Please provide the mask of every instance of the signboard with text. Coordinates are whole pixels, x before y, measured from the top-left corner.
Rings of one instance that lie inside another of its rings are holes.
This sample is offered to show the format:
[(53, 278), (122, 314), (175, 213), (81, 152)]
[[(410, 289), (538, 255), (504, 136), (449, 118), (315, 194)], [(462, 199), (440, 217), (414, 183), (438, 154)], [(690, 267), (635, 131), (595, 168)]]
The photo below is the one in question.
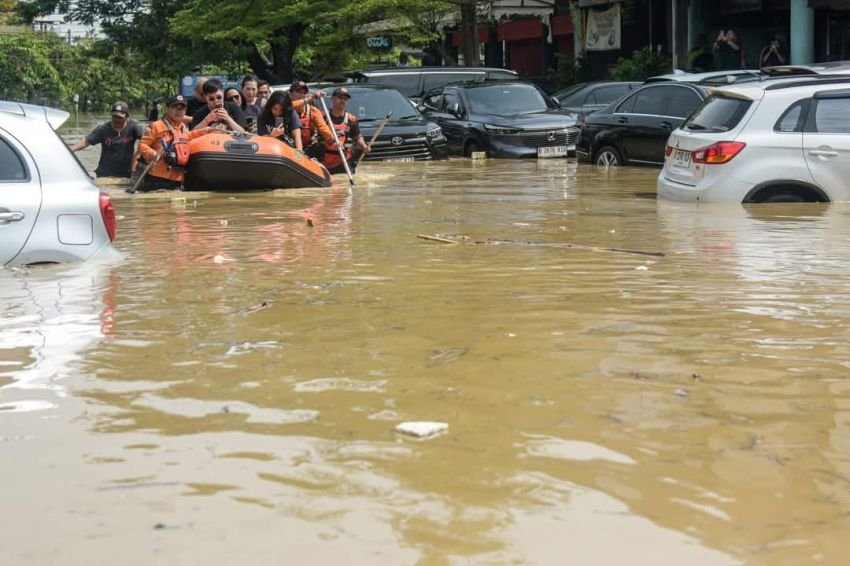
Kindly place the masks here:
[(392, 47), (392, 37), (388, 36), (374, 36), (366, 39), (366, 43), (368, 48), (373, 51), (382, 52), (389, 51)]

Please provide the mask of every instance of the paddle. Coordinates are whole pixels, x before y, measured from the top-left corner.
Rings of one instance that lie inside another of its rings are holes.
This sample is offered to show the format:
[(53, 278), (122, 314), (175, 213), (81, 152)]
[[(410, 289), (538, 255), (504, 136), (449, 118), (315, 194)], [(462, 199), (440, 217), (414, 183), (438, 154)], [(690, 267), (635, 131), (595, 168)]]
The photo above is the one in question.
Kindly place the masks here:
[(161, 149), (156, 154), (153, 159), (149, 162), (145, 168), (136, 180), (132, 187), (125, 192), (132, 194), (136, 193), (143, 180), (148, 173), (159, 160), (162, 156), (165, 150)]
[[(394, 111), (390, 111), (386, 116), (370, 140), (368, 146), (371, 151), (372, 145), (384, 128)], [(358, 166), (365, 156), (366, 152), (362, 152), (359, 157), (356, 164)]]
[(348, 176), (351, 186), (354, 186), (355, 184), (348, 162), (345, 157), (344, 150), (339, 141), (333, 122), (332, 118), (324, 101), (324, 97), (319, 97), (320, 103), (327, 117), (328, 121), (334, 141), (336, 144), (346, 172)]

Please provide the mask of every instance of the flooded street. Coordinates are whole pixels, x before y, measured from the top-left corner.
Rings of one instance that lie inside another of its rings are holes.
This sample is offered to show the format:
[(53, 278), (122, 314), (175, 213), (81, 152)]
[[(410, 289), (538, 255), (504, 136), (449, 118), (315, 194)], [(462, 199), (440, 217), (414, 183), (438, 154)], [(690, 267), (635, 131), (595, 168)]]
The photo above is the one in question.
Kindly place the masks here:
[[(844, 563), (850, 520), (850, 208), (845, 204), (694, 206), (655, 201), (656, 169), (602, 170), (561, 160), (364, 164), (350, 193), (343, 175), (332, 188), (243, 194), (165, 193), (129, 195), (112, 187), (122, 261), (0, 270), (0, 534), (0, 564), (92, 564), (114, 555), (121, 564), (275, 563), (346, 564), (735, 564)], [(449, 423), (448, 433), (421, 441), (392, 431), (399, 422), (424, 420)], [(416, 237), (419, 233), (455, 240), (454, 245)], [(80, 154), (93, 169), (98, 149)]]

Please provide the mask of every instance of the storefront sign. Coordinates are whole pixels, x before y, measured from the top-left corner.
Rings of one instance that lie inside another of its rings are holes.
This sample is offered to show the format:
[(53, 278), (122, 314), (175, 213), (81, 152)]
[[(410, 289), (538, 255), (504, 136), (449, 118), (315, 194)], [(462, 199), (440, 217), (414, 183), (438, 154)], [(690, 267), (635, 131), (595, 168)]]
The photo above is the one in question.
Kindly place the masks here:
[(370, 37), (366, 39), (367, 47), (374, 51), (389, 51), (392, 47), (392, 37), (388, 36), (376, 36), (374, 37)]
[(621, 46), (621, 13), (620, 4), (616, 4), (604, 11), (588, 10), (587, 18), (586, 49), (589, 51), (619, 50)]

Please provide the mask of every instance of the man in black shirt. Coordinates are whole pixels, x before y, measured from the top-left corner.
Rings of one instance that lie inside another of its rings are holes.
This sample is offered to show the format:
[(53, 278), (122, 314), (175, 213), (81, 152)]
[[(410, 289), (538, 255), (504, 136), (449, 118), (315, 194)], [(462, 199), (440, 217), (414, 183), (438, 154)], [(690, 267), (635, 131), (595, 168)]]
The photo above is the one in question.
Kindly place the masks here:
[(70, 149), (75, 152), (93, 145), (101, 145), (101, 154), (95, 173), (98, 177), (130, 177), (132, 159), (135, 149), (135, 143), (144, 133), (141, 125), (129, 118), (129, 109), (127, 103), (119, 101), (113, 104), (111, 120), (98, 126), (87, 136), (73, 145)]
[(206, 81), (203, 87), (203, 91), (207, 102), (207, 106), (198, 110), (192, 117), (191, 129), (211, 127), (238, 132), (244, 132), (246, 124), (245, 118), (238, 104), (224, 101), (224, 90), (222, 82), (214, 78)]
[(187, 107), (184, 120), (193, 117), (196, 112), (206, 106), (206, 100), (203, 91), (203, 85), (209, 80), (205, 77), (198, 77), (194, 89), (195, 96), (191, 99), (187, 101)]

